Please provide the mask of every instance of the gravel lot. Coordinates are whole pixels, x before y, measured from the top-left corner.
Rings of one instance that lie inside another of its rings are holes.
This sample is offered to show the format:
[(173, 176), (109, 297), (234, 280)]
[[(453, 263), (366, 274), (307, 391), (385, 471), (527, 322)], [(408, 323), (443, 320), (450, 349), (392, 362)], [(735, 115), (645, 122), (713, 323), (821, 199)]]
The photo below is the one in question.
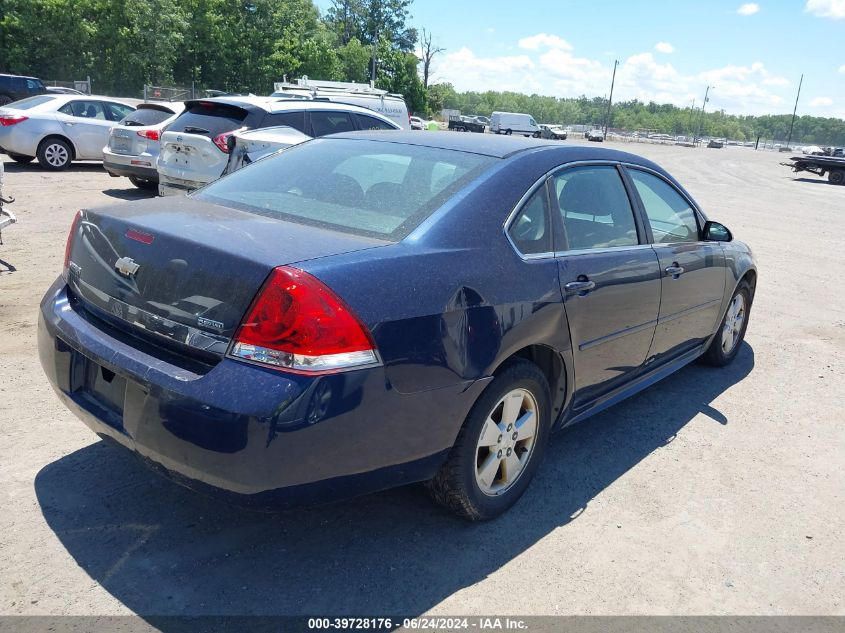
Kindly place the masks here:
[(712, 218), (726, 223), (758, 256), (760, 277), (746, 342), (733, 366), (720, 371), (695, 364), (628, 401), (553, 439), (542, 469), (526, 496), (509, 514), (491, 524), (469, 525), (439, 511), (416, 485), (341, 504), (275, 515), (249, 513), (191, 493), (153, 474), (123, 452), (102, 443), (58, 403), (42, 373), (36, 354), (35, 317), (41, 295), (60, 271), (67, 229), (76, 209), (142, 197), (125, 179), (111, 179), (98, 164), (78, 164), (62, 174), (7, 162), (7, 192), (15, 195), (19, 223), (4, 232), (0, 263), (0, 614), (424, 614), (844, 614), (845, 432), (845, 190), (809, 175), (803, 180), (777, 164), (783, 156), (734, 147), (717, 150), (619, 144), (660, 162), (685, 184)]

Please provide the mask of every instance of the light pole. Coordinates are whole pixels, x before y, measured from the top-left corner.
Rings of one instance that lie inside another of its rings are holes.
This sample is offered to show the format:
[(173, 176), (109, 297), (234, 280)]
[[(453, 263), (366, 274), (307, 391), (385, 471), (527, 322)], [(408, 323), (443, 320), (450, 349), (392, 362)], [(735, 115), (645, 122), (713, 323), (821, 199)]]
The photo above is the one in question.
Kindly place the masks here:
[(708, 98), (709, 91), (711, 88), (715, 89), (715, 86), (707, 85), (704, 98), (702, 105), (700, 118), (698, 128), (693, 142), (697, 144), (700, 134), (703, 123), (704, 117), (704, 113), (706, 105), (709, 99)]
[(610, 91), (610, 96), (608, 102), (607, 110), (605, 119), (604, 132), (604, 138), (607, 139), (607, 133), (610, 120), (611, 109), (616, 70), (618, 65), (618, 60), (615, 60)]
[(803, 75), (802, 73), (800, 80), (794, 108), (788, 137), (787, 146), (787, 150), (789, 150), (791, 142), (792, 133), (796, 115), (798, 102), (800, 95), (802, 85), (803, 81)]

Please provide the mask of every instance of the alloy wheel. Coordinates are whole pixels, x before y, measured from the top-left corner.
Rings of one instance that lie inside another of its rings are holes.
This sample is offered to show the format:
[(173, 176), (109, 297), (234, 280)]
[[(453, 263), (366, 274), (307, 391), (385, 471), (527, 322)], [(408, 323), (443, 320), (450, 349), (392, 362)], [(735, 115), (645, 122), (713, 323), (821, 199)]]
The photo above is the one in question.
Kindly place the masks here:
[(737, 293), (732, 300), (728, 308), (725, 318), (722, 330), (722, 339), (721, 344), (723, 353), (727, 355), (731, 353), (739, 340), (741, 335), (746, 313), (744, 296), (740, 293)]
[(531, 457), (537, 436), (538, 410), (536, 399), (529, 391), (519, 388), (511, 391), (501, 398), (488, 416), (483, 426), (477, 443), (475, 476), (478, 487), (485, 495), (494, 496), (499, 495), (510, 489), (520, 476)]

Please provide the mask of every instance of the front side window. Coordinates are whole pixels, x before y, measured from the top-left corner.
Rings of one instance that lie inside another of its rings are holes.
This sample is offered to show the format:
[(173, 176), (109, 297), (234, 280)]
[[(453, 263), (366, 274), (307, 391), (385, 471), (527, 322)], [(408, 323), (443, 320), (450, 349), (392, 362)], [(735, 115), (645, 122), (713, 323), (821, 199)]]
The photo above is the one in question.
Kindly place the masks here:
[(695, 213), (686, 199), (664, 180), (652, 174), (635, 169), (628, 169), (629, 173), (642, 202), (653, 235), (654, 243), (695, 242), (699, 240), (699, 229)]
[(355, 113), (354, 116), (360, 130), (392, 130), (396, 129), (396, 126), (371, 116), (358, 113)]
[(621, 178), (616, 168), (612, 166), (584, 166), (564, 170), (553, 177), (553, 194), (556, 198), (565, 234), (557, 241), (556, 250), (572, 250), (630, 246), (639, 244), (633, 211)]
[(316, 111), (311, 113), (311, 123), (314, 137), (316, 137), (355, 130), (348, 113), (336, 111)]
[(547, 197), (545, 187), (540, 187), (523, 206), (521, 210), (509, 227), (508, 234), (518, 250), (525, 255), (549, 253), (553, 250), (551, 237), (550, 220), (546, 201)]

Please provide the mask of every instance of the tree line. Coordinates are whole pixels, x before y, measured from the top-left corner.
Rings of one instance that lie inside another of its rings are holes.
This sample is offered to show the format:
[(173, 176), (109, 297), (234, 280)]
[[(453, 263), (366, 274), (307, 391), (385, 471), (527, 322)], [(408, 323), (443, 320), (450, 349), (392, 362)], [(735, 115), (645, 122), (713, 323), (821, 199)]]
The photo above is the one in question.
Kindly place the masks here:
[[(275, 81), (306, 75), (314, 79), (368, 82), (375, 57), (376, 87), (403, 94), (411, 111), (428, 117), (446, 108), (488, 116), (494, 110), (530, 113), (538, 122), (604, 126), (608, 103), (603, 98), (561, 98), (505, 92), (458, 92), (448, 83), (429, 85), (429, 70), (434, 57), (443, 52), (424, 29), (422, 35), (409, 25), (411, 0), (334, 0), (323, 16), (311, 0), (0, 0), (0, 72), (38, 76), (46, 80), (71, 80), (91, 77), (95, 93), (140, 97), (144, 84), (190, 86), (269, 95)], [(712, 112), (633, 100), (614, 104), (610, 113), (609, 127), (631, 130), (641, 129), (676, 135), (700, 134), (742, 140), (787, 138), (791, 115), (743, 116)], [(792, 140), (805, 143), (845, 145), (845, 122), (839, 119), (802, 116), (796, 120)], [(419, 45), (421, 60), (413, 53)]]

